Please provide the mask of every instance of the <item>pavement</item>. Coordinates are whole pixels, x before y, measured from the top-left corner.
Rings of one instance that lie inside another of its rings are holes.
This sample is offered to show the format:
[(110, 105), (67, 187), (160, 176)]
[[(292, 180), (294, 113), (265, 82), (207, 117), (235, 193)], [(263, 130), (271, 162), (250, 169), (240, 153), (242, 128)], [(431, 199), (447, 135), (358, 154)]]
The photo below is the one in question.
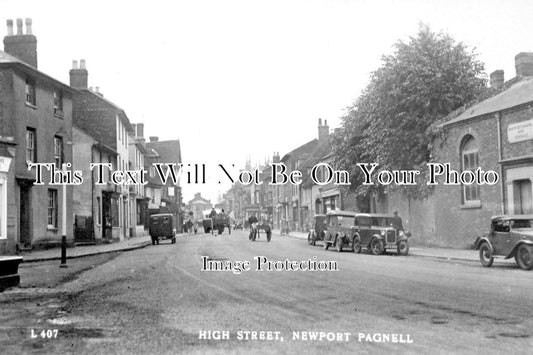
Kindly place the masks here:
[[(150, 236), (142, 236), (138, 237), (133, 237), (116, 243), (73, 247), (67, 249), (67, 259), (70, 259), (106, 253), (121, 252), (143, 248), (151, 244)], [(479, 261), (478, 251), (471, 249), (457, 249), (433, 247), (433, 248), (410, 246), (409, 255), (414, 256), (448, 260)], [(61, 256), (61, 248), (53, 248), (53, 249), (24, 252), (19, 255), (23, 257), (23, 262), (35, 262), (49, 260), (60, 260)], [(273, 230), (274, 234), (279, 237), (288, 237), (307, 240), (307, 233), (301, 232), (291, 232), (287, 235), (281, 234), (279, 230)]]
[[(137, 237), (134, 237), (117, 242), (108, 244), (88, 245), (71, 247), (67, 249), (67, 259), (71, 259), (108, 253), (117, 252), (121, 252), (143, 248), (151, 244), (151, 240), (150, 236), (141, 236)], [(35, 250), (19, 253), (23, 258), (23, 262), (35, 262), (49, 260), (61, 260), (61, 247), (42, 250)]]
[[(413, 256), (433, 258), (435, 259), (452, 260), (475, 261), (479, 261), (479, 251), (472, 249), (463, 249), (441, 248), (435, 247), (431, 248), (425, 247), (416, 247), (410, 246), (409, 251), (409, 255)], [(280, 231), (274, 229), (272, 233), (282, 236), (290, 237), (307, 240), (307, 233), (303, 232), (291, 232), (287, 235), (281, 235)]]

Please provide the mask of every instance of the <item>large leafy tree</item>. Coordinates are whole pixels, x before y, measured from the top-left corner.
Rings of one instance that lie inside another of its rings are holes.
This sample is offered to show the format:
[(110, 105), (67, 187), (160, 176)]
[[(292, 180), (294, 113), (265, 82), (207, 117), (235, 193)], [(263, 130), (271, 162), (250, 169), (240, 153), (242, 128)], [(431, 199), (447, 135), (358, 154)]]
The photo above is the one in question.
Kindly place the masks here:
[[(430, 158), (430, 145), (432, 138), (427, 130), (429, 126), (480, 95), (486, 89), (486, 81), (483, 63), (478, 60), (475, 52), (446, 34), (432, 32), (426, 25), (421, 25), (418, 33), (407, 42), (397, 41), (394, 54), (382, 56), (382, 66), (371, 74), (370, 82), (342, 119), (342, 125), (333, 136), (334, 154), (339, 166), (351, 172), (352, 186), (359, 196), (367, 195), (374, 190), (382, 190), (384, 186), (375, 186), (361, 185), (363, 175), (355, 163), (379, 163), (379, 170), (417, 169), (425, 172), (425, 164)], [(422, 190), (415, 188), (407, 191), (410, 195), (419, 196)]]

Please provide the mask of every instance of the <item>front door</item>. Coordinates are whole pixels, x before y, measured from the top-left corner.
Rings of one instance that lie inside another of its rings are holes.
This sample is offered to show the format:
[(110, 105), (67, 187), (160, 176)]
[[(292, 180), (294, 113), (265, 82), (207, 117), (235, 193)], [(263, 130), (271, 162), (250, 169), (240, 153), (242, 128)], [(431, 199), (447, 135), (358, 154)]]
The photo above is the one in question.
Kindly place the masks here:
[(111, 198), (110, 194), (105, 193), (102, 197), (102, 219), (103, 223), (102, 230), (102, 240), (108, 240), (112, 239), (112, 225), (111, 202)]
[(19, 183), (20, 193), (19, 229), (20, 243), (21, 248), (26, 249), (31, 248), (32, 239), (31, 226), (31, 184)]

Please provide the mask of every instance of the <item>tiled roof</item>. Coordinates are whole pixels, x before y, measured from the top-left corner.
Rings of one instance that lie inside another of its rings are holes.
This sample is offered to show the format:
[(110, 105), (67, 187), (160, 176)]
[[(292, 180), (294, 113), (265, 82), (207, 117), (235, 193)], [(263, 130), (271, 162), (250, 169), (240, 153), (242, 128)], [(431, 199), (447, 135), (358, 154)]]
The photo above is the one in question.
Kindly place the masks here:
[(36, 68), (29, 64), (5, 52), (0, 50), (0, 65), (15, 65), (20, 67), (25, 70), (29, 71), (56, 83), (60, 85), (64, 88), (62, 89), (67, 89), (71, 91), (71, 92), (75, 92), (76, 90), (72, 88), (68, 85), (40, 71)]
[(168, 141), (147, 142), (146, 146), (149, 151), (151, 149), (155, 151), (159, 154), (161, 163), (174, 163), (178, 164), (181, 163), (181, 155), (180, 140), (166, 140)]
[(469, 108), (455, 118), (443, 124), (447, 125), (462, 121), (468, 120), (468, 119), (496, 112), (533, 101), (533, 77), (525, 77), (507, 89)]

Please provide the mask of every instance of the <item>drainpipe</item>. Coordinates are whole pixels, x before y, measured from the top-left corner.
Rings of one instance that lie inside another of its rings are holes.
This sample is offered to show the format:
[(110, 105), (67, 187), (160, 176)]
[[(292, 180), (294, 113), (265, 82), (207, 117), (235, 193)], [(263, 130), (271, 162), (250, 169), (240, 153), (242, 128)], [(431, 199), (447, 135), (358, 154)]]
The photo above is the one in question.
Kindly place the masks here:
[(501, 163), (501, 162), (503, 158), (502, 146), (501, 137), (501, 114), (499, 111), (496, 115), (497, 125), (497, 132), (498, 154), (499, 163), (500, 185), (500, 191), (501, 209), (501, 213), (505, 215), (504, 187), (505, 188), (503, 181), (503, 167)]

